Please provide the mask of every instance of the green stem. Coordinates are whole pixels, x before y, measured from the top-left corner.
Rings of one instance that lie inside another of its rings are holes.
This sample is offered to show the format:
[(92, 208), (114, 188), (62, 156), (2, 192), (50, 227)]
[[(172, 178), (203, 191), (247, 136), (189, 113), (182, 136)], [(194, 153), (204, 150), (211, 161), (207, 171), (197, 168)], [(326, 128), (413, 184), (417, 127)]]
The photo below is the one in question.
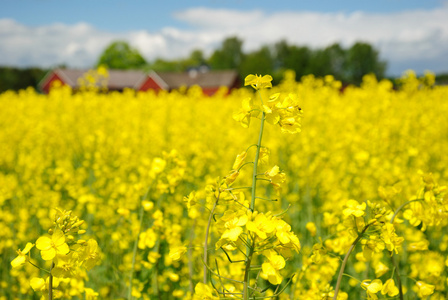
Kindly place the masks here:
[(390, 221), (391, 224), (393, 224), (394, 220), (397, 215), (404, 207), (413, 202), (421, 201), (425, 199), (413, 199), (415, 200), (411, 200), (404, 203), (396, 210)]
[(251, 262), (253, 253), (254, 247), (250, 247), (249, 253), (247, 254), (245, 270), (244, 274), (244, 278), (243, 283), (244, 281), (243, 292), (243, 299), (245, 300), (249, 299), (249, 291), (250, 277), (249, 275)]
[(141, 205), (139, 215), (139, 228), (137, 237), (134, 243), (133, 249), (132, 264), (131, 271), (129, 277), (129, 282), (128, 299), (131, 300), (132, 298), (132, 284), (133, 276), (135, 268), (137, 250), (138, 246), (139, 236), (140, 235), (143, 221), (144, 210), (143, 205)]
[(190, 241), (188, 251), (188, 258), (189, 278), (189, 284), (190, 292), (193, 296), (194, 292), (193, 275), (194, 272), (193, 267), (193, 243), (194, 235), (196, 224), (196, 220), (195, 220), (191, 229), (190, 237)]
[(206, 265), (208, 262), (208, 243), (209, 231), (211, 226), (211, 222), (213, 215), (218, 203), (220, 195), (220, 192), (218, 192), (218, 196), (211, 211), (210, 212), (209, 218), (206, 230), (204, 242), (204, 249), (203, 253), (204, 261), (205, 262), (203, 268), (203, 283), (207, 285), (207, 272), (208, 270)]
[(403, 293), (401, 279), (398, 270), (398, 265), (395, 260), (392, 251), (391, 254), (391, 260), (395, 268), (393, 269), (398, 271), (394, 274), (396, 274), (397, 283), (399, 291), (400, 299), (401, 300), (405, 299), (404, 298)]
[(259, 134), (257, 146), (254, 163), (253, 169), (252, 180), (252, 189), (251, 200), (250, 209), (253, 213), (254, 210), (256, 194), (256, 188), (257, 178), (256, 178), (258, 167), (258, 163), (261, 146), (261, 143), (263, 134), (265, 119), (265, 112), (263, 112), (262, 115)]
[[(400, 298), (400, 300), (402, 300), (404, 299), (402, 286), (401, 279), (399, 273), (398, 265), (394, 258), (393, 253), (394, 252), (390, 252), (391, 256), (391, 260), (397, 272), (396, 273), (397, 284), (399, 292)], [(415, 200), (411, 200), (404, 203), (396, 210), (390, 221), (391, 224), (393, 224), (395, 218), (402, 209), (409, 204), (413, 202), (425, 200), (423, 199), (413, 199)]]
[[(144, 208), (142, 203), (140, 204), (139, 219), (139, 228), (137, 236), (134, 242), (133, 250), (132, 263), (131, 271), (129, 277), (129, 285), (128, 296), (128, 300), (132, 300), (132, 282), (135, 268), (136, 258), (137, 251), (139, 238), (142, 228), (144, 213)], [(146, 200), (151, 188), (152, 187), (149, 187), (146, 192), (142, 200), (142, 201)]]
[[(152, 280), (153, 294), (155, 299), (160, 299), (160, 292), (158, 278), (159, 273), (160, 261), (158, 258), (153, 268)], [(159, 254), (160, 250), (160, 238), (156, 243), (156, 245), (153, 251)]]
[(44, 272), (51, 274), (51, 271), (46, 270), (46, 269), (41, 268), (33, 263), (29, 260), (26, 261), (31, 264), (33, 266)]
[[(258, 163), (260, 152), (265, 120), (265, 112), (263, 111), (262, 113), (258, 141), (256, 147), (257, 147), (254, 162), (252, 178), (252, 186), (251, 201), (249, 209), (253, 212), (255, 205), (256, 193), (257, 177), (256, 179), (258, 168)], [(248, 235), (247, 240), (246, 250), (245, 271), (244, 275), (243, 300), (249, 300), (250, 271), (250, 267), (254, 250), (254, 246), (251, 239), (250, 235)], [(262, 104), (263, 102), (260, 91), (258, 91), (260, 98)]]
[(349, 249), (345, 256), (340, 269), (334, 294), (333, 300), (336, 300), (337, 298), (341, 283), (344, 271), (349, 257), (351, 253), (359, 241), (362, 237), (365, 232), (371, 224), (367, 224), (369, 225), (365, 226), (361, 233), (358, 236), (352, 244)]
[(50, 268), (49, 282), (48, 291), (48, 296), (49, 300), (53, 300), (53, 277), (51, 273), (52, 270), (55, 264), (54, 263), (53, 261)]

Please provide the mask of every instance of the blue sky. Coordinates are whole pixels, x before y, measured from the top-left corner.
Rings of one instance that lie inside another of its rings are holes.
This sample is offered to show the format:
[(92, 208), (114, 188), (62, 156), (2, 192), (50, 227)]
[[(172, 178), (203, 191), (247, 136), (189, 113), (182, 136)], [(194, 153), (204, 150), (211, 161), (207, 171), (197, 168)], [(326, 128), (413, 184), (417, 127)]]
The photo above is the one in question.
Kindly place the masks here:
[(194, 7), (204, 7), (216, 9), (233, 9), (245, 11), (259, 9), (269, 12), (294, 11), (337, 12), (349, 12), (360, 11), (383, 13), (388, 13), (419, 9), (432, 9), (440, 6), (444, 1), (436, 0), (377, 0), (373, 1), (363, 0), (310, 0), (258, 1), (236, 0), (199, 0), (195, 1), (181, 0), (174, 1), (114, 0), (10, 0), (1, 0), (0, 18), (12, 18), (26, 25), (37, 26), (57, 22), (69, 24), (74, 24), (81, 21), (89, 23), (100, 29), (116, 31), (145, 29), (152, 30), (158, 30), (167, 26), (186, 26), (180, 22), (176, 21), (172, 16), (173, 12), (185, 10)]
[(437, 72), (448, 72), (448, 2), (443, 0), (389, 0), (365, 1), (361, 0), (257, 1), (235, 0), (166, 1), (120, 0), (33, 0), (0, 0), (0, 65), (32, 66), (51, 67), (61, 63), (74, 67), (88, 67), (94, 64), (102, 50), (111, 42), (118, 39), (125, 40), (140, 51), (145, 58), (150, 61), (158, 57), (172, 59), (186, 56), (194, 49), (200, 49), (209, 55), (226, 36), (236, 35), (244, 40), (244, 51), (251, 51), (265, 44), (271, 44), (284, 38), (293, 44), (306, 45), (313, 48), (321, 48), (337, 41), (347, 48), (356, 41), (361, 40), (371, 43), (379, 50), (382, 58), (389, 62), (388, 74), (397, 75), (407, 69), (413, 69), (420, 73), (427, 69)]

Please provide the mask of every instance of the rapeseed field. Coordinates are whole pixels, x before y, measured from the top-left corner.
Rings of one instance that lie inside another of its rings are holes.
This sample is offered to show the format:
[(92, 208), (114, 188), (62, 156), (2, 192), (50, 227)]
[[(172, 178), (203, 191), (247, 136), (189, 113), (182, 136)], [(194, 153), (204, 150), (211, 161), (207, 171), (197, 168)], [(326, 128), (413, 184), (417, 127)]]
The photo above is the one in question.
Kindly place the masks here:
[(245, 79), (246, 87), (228, 92), (223, 89), (212, 96), (204, 96), (198, 86), (167, 92), (106, 92), (93, 87), (74, 92), (67, 86), (54, 87), (47, 96), (30, 89), (17, 92), (7, 91), (0, 96), (0, 299), (448, 299), (448, 242), (448, 199), (445, 186), (448, 180), (448, 86), (434, 86), (434, 76), (429, 73), (419, 79), (410, 71), (402, 77), (397, 88), (388, 80), (380, 81), (368, 74), (360, 87), (344, 87), (330, 75), (320, 79), (310, 75), (297, 80), (293, 72), (287, 72), (280, 84), (272, 87), (271, 76), (248, 75)]

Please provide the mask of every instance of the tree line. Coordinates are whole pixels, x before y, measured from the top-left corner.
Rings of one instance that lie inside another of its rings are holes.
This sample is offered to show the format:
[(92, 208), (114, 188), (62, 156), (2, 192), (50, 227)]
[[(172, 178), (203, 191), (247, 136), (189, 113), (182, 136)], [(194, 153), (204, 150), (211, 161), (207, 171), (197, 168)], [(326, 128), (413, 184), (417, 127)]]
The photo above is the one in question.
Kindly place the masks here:
[(236, 69), (243, 79), (247, 74), (272, 74), (275, 79), (281, 78), (284, 70), (290, 69), (295, 71), (297, 78), (310, 74), (317, 76), (333, 75), (337, 79), (348, 83), (359, 84), (365, 74), (373, 73), (379, 78), (383, 78), (385, 74), (387, 63), (379, 59), (379, 52), (372, 45), (359, 41), (349, 48), (345, 49), (338, 42), (323, 49), (312, 49), (306, 46), (300, 46), (289, 44), (286, 40), (282, 40), (272, 45), (264, 45), (259, 49), (247, 53), (243, 52), (243, 40), (235, 36), (226, 38), (219, 47), (209, 57), (205, 57), (203, 51), (198, 49), (192, 51), (188, 57), (176, 60), (157, 59), (151, 63), (147, 62), (138, 51), (122, 41), (117, 41), (108, 46), (98, 60), (97, 65), (104, 65), (113, 69), (151, 69), (155, 71), (185, 71), (192, 67), (207, 66), (213, 70)]
[[(138, 50), (132, 47), (126, 41), (115, 41), (108, 45), (101, 54), (92, 68), (103, 64), (110, 69), (132, 69), (181, 72), (192, 68), (205, 67), (215, 70), (236, 69), (243, 79), (247, 74), (272, 74), (276, 83), (280, 80), (284, 71), (288, 69), (295, 71), (297, 80), (305, 75), (312, 74), (318, 77), (331, 75), (346, 84), (359, 84), (365, 74), (373, 73), (380, 79), (385, 77), (387, 62), (380, 59), (379, 51), (367, 42), (357, 42), (350, 47), (345, 48), (338, 43), (333, 44), (323, 48), (315, 49), (305, 46), (300, 46), (289, 43), (285, 40), (281, 40), (273, 44), (265, 45), (256, 50), (245, 53), (243, 49), (243, 40), (235, 36), (224, 39), (220, 46), (207, 58), (201, 49), (194, 50), (185, 58), (170, 60), (159, 58), (151, 62), (146, 61)], [(0, 91), (25, 89), (29, 86), (36, 88), (49, 69), (29, 68), (24, 69), (11, 67), (0, 67)], [(448, 74), (441, 74), (437, 76), (437, 82), (444, 83), (448, 82)]]
[(0, 67), (0, 93), (9, 90), (18, 90), (25, 89), (30, 86), (36, 88), (38, 84), (48, 71), (49, 70), (38, 68), (26, 68), (4, 67)]

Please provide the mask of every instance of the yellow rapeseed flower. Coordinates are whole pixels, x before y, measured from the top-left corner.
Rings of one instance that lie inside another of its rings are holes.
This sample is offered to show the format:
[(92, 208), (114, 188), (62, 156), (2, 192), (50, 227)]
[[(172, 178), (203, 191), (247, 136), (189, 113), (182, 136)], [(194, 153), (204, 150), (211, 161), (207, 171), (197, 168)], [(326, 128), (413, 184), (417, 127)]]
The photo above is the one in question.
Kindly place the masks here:
[(265, 172), (265, 176), (269, 179), (270, 183), (273, 185), (274, 189), (278, 190), (281, 188), (281, 184), (283, 184), (286, 180), (286, 176), (284, 172), (280, 171), (279, 167), (276, 165), (269, 170)]
[[(242, 127), (247, 128), (249, 127), (251, 117), (253, 114), (253, 108), (254, 110), (253, 101), (251, 98), (244, 98), (242, 102), (242, 108), (238, 111), (234, 113), (233, 114), (233, 119), (241, 123)], [(258, 114), (256, 113), (255, 112), (254, 116)]]
[(345, 205), (346, 208), (343, 210), (343, 214), (347, 217), (351, 215), (355, 216), (356, 217), (360, 217), (364, 215), (365, 214), (366, 204), (364, 201), (362, 204), (360, 204), (355, 200), (348, 200)]
[(72, 252), (66, 255), (56, 255), (55, 260), (55, 266), (52, 270), (52, 275), (56, 277), (63, 278), (70, 278), (75, 277), (78, 272), (77, 258), (73, 253), (75, 252)]
[(428, 284), (422, 281), (417, 281), (416, 284), (417, 288), (418, 286), (418, 291), (417, 293), (420, 298), (424, 298), (434, 293), (435, 286), (433, 285)]
[(25, 247), (22, 251), (19, 248), (17, 251), (18, 256), (12, 261), (11, 262), (12, 267), (15, 268), (16, 268), (26, 263), (27, 257), (28, 252), (34, 247), (34, 244), (30, 243), (27, 243)]
[(283, 276), (278, 271), (284, 268), (286, 264), (285, 260), (282, 256), (277, 254), (276, 252), (271, 250), (272, 251), (265, 251), (263, 254), (268, 258), (268, 262), (263, 263), (262, 266), (262, 274), (260, 274), (261, 277), (267, 280), (272, 284), (277, 285), (281, 283), (283, 279)]
[(253, 87), (253, 88), (257, 90), (265, 88), (270, 88), (272, 87), (272, 83), (271, 81), (273, 80), (272, 76), (268, 75), (260, 76), (262, 75), (255, 75), (251, 74), (245, 77), (245, 86), (249, 85)]
[(388, 279), (383, 285), (381, 292), (383, 295), (387, 295), (386, 294), (391, 297), (398, 295), (399, 291), (395, 284), (394, 280), (391, 278), (392, 279)]
[(246, 225), (248, 218), (246, 214), (237, 213), (233, 213), (232, 216), (224, 225), (226, 229), (224, 233), (222, 234), (221, 239), (228, 239), (234, 242), (237, 241), (239, 236), (242, 232), (243, 231), (242, 226)]
[(100, 253), (100, 249), (96, 240), (92, 239), (89, 239), (86, 243), (84, 247), (84, 250), (81, 252), (80, 259), (82, 261), (82, 265), (88, 270), (90, 270), (99, 262), (101, 258)]
[(305, 226), (306, 228), (310, 233), (312, 237), (316, 236), (317, 230), (316, 226), (314, 222), (308, 222)]
[(376, 279), (372, 281), (369, 279), (367, 280), (362, 281), (361, 286), (361, 287), (367, 291), (368, 300), (369, 299), (378, 299), (377, 295), (375, 294), (382, 290), (383, 286), (383, 285), (380, 279)]
[(45, 236), (39, 238), (36, 242), (36, 246), (41, 252), (42, 259), (47, 260), (51, 260), (55, 258), (56, 254), (67, 254), (70, 250), (68, 246), (65, 242), (65, 236), (61, 230), (58, 227), (50, 238)]
[(213, 295), (213, 291), (212, 288), (205, 284), (200, 282), (195, 287), (195, 292), (193, 298), (193, 299), (198, 300), (211, 300), (216, 299), (218, 298)]
[(34, 291), (44, 291), (46, 288), (45, 280), (43, 278), (33, 277), (30, 281), (30, 285)]
[(247, 222), (246, 227), (248, 230), (253, 232), (261, 239), (266, 239), (268, 233), (272, 233), (274, 231), (275, 227), (275, 223), (271, 220), (267, 218), (265, 214), (261, 213), (260, 213), (256, 215), (255, 219)]
[(248, 152), (244, 151), (237, 155), (237, 156), (233, 165), (232, 169), (234, 170), (238, 170), (243, 165), (245, 160), (247, 156), (247, 153)]
[(169, 256), (173, 261), (175, 261), (180, 260), (181, 256), (187, 252), (187, 247), (183, 246), (177, 246), (179, 247), (174, 247), (170, 249)]
[(99, 293), (94, 291), (94, 290), (90, 288), (86, 288), (84, 289), (85, 293), (85, 299), (88, 300), (94, 300), (98, 299)]

